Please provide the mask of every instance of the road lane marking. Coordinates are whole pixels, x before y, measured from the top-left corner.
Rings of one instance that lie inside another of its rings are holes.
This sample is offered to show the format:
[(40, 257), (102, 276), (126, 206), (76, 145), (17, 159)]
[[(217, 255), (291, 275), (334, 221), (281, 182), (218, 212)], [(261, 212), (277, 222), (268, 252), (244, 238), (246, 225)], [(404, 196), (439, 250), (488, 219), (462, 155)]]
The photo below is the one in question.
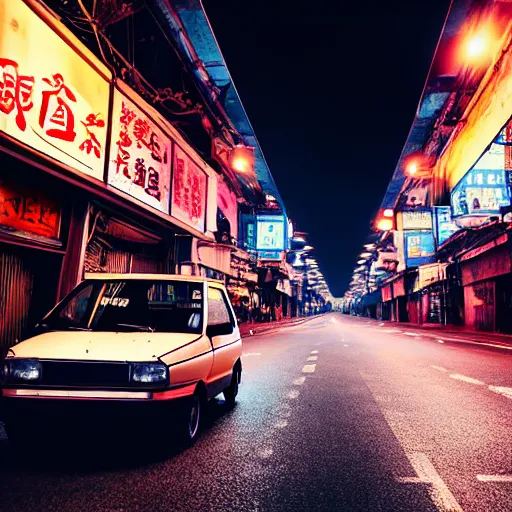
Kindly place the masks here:
[(243, 357), (257, 356), (261, 356), (261, 353), (247, 353), (243, 354)]
[(420, 336), (422, 335), (418, 333), (408, 332), (404, 332), (404, 335), (416, 337)]
[(438, 473), (426, 454), (421, 452), (413, 452), (406, 455), (422, 483), (427, 483), (432, 486), (428, 489), (431, 498), (438, 510), (445, 512), (462, 512), (462, 509), (451, 492)]
[(491, 482), (508, 483), (512, 483), (512, 475), (484, 475), (480, 474), (476, 476), (477, 480), (483, 482)]
[(292, 399), (297, 399), (300, 394), (300, 391), (295, 389), (293, 389), (287, 394), (287, 398)]
[(377, 326), (381, 327), (385, 325), (384, 323), (377, 324), (379, 325)]
[(314, 373), (316, 369), (316, 364), (308, 364), (304, 366), (302, 370), (302, 373)]
[(438, 339), (437, 342), (441, 344), (444, 344), (444, 341), (440, 339)]
[(293, 384), (298, 386), (303, 385), (306, 379), (306, 377), (305, 376), (297, 378), (293, 382)]
[(493, 392), (497, 393), (508, 398), (512, 399), (512, 388), (508, 387), (494, 386), (489, 386), (488, 389)]
[(288, 421), (284, 419), (282, 420), (280, 420), (275, 423), (275, 427), (280, 429), (285, 428), (288, 426)]
[(385, 333), (394, 333), (396, 332), (395, 329), (383, 329), (382, 332)]
[(318, 357), (319, 356), (309, 356), (307, 359), (307, 361), (317, 361)]
[(317, 350), (313, 350), (312, 349), (311, 354), (318, 354), (319, 351)]
[(442, 372), (447, 372), (448, 370), (446, 368), (434, 365), (431, 365), (432, 368)]
[(411, 449), (411, 443), (419, 447), (423, 444), (415, 438), (411, 441), (411, 437), (405, 433), (411, 426), (407, 427), (406, 418), (396, 411), (379, 401), (379, 395), (380, 387), (373, 381), (371, 376), (361, 371), (359, 373), (366, 384), (375, 401), (377, 402), (386, 422), (398, 441), (417, 476), (417, 480), (413, 477), (403, 477), (399, 480), (409, 484), (413, 483), (428, 484), (427, 490), (433, 503), (440, 512), (462, 512), (461, 507), (428, 458), (426, 454), (419, 450)]
[(485, 383), (477, 379), (476, 379), (459, 374), (454, 373), (456, 374), (450, 374), (449, 377), (453, 379), (462, 381), (468, 383), (478, 385), (484, 385)]

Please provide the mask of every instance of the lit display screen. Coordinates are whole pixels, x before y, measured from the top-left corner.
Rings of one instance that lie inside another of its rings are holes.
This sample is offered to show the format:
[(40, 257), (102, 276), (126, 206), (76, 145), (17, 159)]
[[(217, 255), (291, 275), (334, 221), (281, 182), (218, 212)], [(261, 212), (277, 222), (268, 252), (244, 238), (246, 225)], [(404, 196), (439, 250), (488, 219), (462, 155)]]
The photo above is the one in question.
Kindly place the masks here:
[(284, 216), (276, 216), (269, 215), (265, 216), (257, 216), (257, 240), (256, 247), (258, 251), (281, 251), (285, 250), (285, 220)]
[(448, 206), (444, 207), (434, 207), (435, 219), (435, 228), (438, 247), (442, 244), (453, 234), (459, 229), (454, 222), (452, 218), (451, 208)]
[(490, 149), (483, 155), (475, 165), (457, 185), (452, 191), (451, 198), (453, 217), (481, 215), (491, 215), (500, 213), (500, 208), (510, 204), (510, 194), (506, 183), (505, 160), (504, 147), (493, 143)]
[(406, 257), (407, 267), (411, 267), (433, 262), (435, 254), (435, 244), (432, 231), (425, 231), (421, 232), (407, 232), (405, 235)]

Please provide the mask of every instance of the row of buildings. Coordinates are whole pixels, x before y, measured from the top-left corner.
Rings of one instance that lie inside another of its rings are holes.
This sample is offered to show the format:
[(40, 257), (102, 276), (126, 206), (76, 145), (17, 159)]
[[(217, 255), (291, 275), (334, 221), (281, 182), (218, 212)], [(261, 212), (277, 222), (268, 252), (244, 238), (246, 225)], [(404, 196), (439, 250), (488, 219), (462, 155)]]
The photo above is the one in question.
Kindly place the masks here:
[(414, 121), (370, 234), (358, 257), (352, 280), (342, 302), (343, 311), (388, 320), (421, 324), (428, 323), (464, 326), (468, 329), (512, 333), (512, 239), (512, 120), (512, 2), (503, 0), (453, 0), (431, 66)]
[(176, 273), (205, 276), (225, 281), (241, 320), (278, 319), (282, 317), (316, 313), (328, 303), (330, 294), (304, 233), (295, 232), (227, 68), (200, 0), (44, 0), (0, 0), (0, 353), (13, 344), (48, 310), (90, 272)]

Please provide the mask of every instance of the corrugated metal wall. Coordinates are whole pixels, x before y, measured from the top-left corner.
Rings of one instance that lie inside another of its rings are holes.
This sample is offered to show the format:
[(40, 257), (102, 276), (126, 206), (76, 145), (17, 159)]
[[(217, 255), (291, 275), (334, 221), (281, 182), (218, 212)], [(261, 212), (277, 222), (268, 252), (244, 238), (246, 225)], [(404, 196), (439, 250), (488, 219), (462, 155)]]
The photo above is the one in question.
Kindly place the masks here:
[(34, 284), (34, 276), (33, 272), (19, 255), (11, 252), (0, 246), (0, 353), (4, 354), (10, 346), (12, 346), (21, 335), (22, 331), (26, 327), (29, 314), (30, 302)]

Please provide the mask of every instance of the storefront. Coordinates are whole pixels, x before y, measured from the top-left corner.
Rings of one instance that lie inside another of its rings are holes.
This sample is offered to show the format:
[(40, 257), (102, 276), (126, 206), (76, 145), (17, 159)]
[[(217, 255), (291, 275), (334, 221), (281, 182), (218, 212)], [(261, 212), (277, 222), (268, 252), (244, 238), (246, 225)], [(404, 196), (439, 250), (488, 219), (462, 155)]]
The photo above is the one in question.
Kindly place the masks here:
[(462, 274), (462, 284), (464, 288), (464, 299), (465, 325), (472, 329), (486, 331), (495, 331), (510, 332), (511, 325), (509, 320), (512, 295), (510, 288), (510, 273), (512, 269), (508, 239), (508, 234), (503, 234), (500, 238), (486, 245), (468, 252), (460, 258), (460, 262)]

